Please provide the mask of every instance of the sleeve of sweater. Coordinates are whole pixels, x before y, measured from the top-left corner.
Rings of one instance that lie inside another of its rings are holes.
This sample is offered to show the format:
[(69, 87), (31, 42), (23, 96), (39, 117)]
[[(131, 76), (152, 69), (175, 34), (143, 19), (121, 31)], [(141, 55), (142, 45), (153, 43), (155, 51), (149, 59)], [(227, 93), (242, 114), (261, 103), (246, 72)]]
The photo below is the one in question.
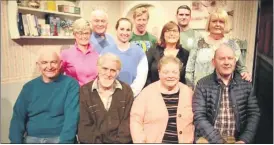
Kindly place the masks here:
[(147, 57), (144, 55), (143, 55), (137, 67), (137, 74), (135, 79), (131, 85), (131, 87), (135, 98), (138, 95), (143, 88), (145, 84), (147, 79), (148, 69), (148, 64)]
[(130, 127), (130, 113), (133, 101), (134, 100), (133, 93), (130, 88), (129, 86), (128, 89), (128, 90), (126, 94), (127, 94), (126, 99), (125, 111), (124, 112), (123, 117), (120, 124), (118, 128), (118, 132), (117, 143), (129, 143), (132, 139), (131, 140)]
[(77, 130), (77, 128), (79, 117), (79, 84), (76, 82), (78, 81), (73, 80), (72, 82), (71, 80), (67, 93), (67, 97), (64, 103), (65, 103), (64, 108), (64, 114), (65, 116), (64, 123), (60, 136), (60, 143), (74, 143), (75, 138)]
[(13, 109), (13, 114), (10, 125), (9, 134), (9, 138), (12, 144), (14, 143), (19, 144), (23, 143), (23, 137), (26, 130), (27, 112), (28, 114), (27, 110), (29, 102), (28, 101), (26, 98), (29, 95), (26, 93), (31, 92), (28, 89), (27, 85), (24, 85), (18, 97)]
[(186, 75), (185, 73), (186, 84), (190, 87), (194, 88), (194, 79), (195, 63), (197, 55), (197, 48), (193, 48), (192, 50), (191, 48), (188, 59), (186, 66)]
[[(86, 98), (91, 97), (88, 92), (89, 92), (88, 89), (91, 88), (85, 85), (80, 88), (80, 114), (78, 126), (78, 138), (80, 142), (85, 143), (90, 143), (94, 142), (93, 139), (94, 138), (98, 139), (95, 141), (101, 141), (102, 139), (102, 135), (100, 131), (95, 124), (96, 124), (94, 120), (92, 118), (89, 112), (90, 109), (89, 108), (93, 106), (88, 106)], [(91, 136), (91, 133), (93, 137), (89, 137)]]
[(238, 51), (239, 55), (238, 61), (236, 63), (236, 70), (240, 73), (247, 72), (247, 68), (244, 63), (243, 59), (244, 59), (241, 53), (241, 49), (239, 45), (235, 42), (234, 43), (236, 48), (234, 48)]
[(135, 99), (132, 106), (130, 114), (130, 130), (133, 142), (134, 143), (146, 143), (146, 137), (147, 139), (144, 129), (144, 121), (145, 117), (146, 103), (146, 97), (148, 97), (144, 91), (145, 89), (135, 98)]
[(224, 143), (224, 141), (221, 136), (221, 135), (218, 130), (214, 129), (213, 125), (208, 121), (206, 113), (207, 108), (206, 107), (206, 98), (203, 93), (202, 90), (202, 88), (198, 82), (194, 92), (192, 105), (194, 114), (194, 120), (195, 130), (200, 133), (201, 137), (203, 137), (207, 139), (209, 143)]
[(153, 55), (154, 53), (156, 48), (153, 48), (149, 49), (146, 53), (146, 54), (148, 65), (148, 71), (147, 78), (145, 86), (149, 85), (151, 82), (151, 67), (154, 57), (153, 59)]
[(247, 114), (247, 124), (243, 133), (240, 135), (239, 140), (244, 141), (246, 143), (251, 143), (256, 133), (256, 132), (260, 118), (260, 111), (255, 94), (254, 95), (254, 90), (251, 85), (252, 84), (249, 84), (249, 88), (247, 88), (251, 91), (249, 97), (248, 97)]

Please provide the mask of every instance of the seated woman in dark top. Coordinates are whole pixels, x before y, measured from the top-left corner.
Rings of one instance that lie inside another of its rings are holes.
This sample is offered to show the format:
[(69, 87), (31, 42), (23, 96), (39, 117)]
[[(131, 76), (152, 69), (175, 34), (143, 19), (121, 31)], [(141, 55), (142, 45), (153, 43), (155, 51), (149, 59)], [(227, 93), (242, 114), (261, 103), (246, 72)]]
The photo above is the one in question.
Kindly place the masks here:
[(160, 40), (157, 45), (156, 48), (152, 48), (147, 52), (148, 68), (149, 68), (147, 80), (146, 85), (148, 85), (154, 82), (159, 80), (158, 70), (157, 66), (160, 59), (164, 56), (172, 55), (173, 56), (178, 58), (183, 64), (182, 67), (183, 65), (182, 71), (180, 75), (180, 82), (184, 83), (185, 85), (185, 67), (188, 59), (189, 53), (188, 51), (183, 48), (180, 44), (180, 36), (179, 27), (175, 22), (171, 21), (167, 23), (166, 23), (163, 28), (161, 33)]

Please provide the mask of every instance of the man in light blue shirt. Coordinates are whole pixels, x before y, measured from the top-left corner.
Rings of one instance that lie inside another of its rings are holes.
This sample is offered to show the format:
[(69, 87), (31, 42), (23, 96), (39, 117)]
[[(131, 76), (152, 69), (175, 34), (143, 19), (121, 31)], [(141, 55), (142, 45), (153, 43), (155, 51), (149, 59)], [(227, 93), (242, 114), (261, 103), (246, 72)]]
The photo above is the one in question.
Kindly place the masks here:
[(103, 49), (112, 45), (115, 45), (115, 42), (112, 36), (106, 33), (108, 22), (108, 17), (107, 13), (102, 10), (94, 10), (91, 14), (91, 18), (92, 32), (90, 40), (91, 43), (98, 53), (100, 54), (100, 53)]

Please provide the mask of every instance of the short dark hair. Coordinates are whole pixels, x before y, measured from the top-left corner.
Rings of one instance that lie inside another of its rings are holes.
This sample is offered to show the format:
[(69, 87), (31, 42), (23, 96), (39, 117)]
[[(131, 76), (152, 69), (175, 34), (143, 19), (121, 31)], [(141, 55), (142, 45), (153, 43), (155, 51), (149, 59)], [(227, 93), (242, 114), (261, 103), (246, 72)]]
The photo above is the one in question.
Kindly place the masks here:
[(131, 19), (125, 18), (124, 17), (119, 19), (118, 20), (115, 27), (116, 29), (117, 30), (119, 26), (121, 20), (122, 21), (125, 20), (123, 21), (128, 21), (131, 25), (131, 31), (133, 26), (133, 25), (131, 21), (129, 20)]
[(191, 14), (191, 10), (189, 6), (185, 5), (182, 5), (178, 7), (177, 10), (177, 15), (180, 9), (186, 9), (190, 11)]

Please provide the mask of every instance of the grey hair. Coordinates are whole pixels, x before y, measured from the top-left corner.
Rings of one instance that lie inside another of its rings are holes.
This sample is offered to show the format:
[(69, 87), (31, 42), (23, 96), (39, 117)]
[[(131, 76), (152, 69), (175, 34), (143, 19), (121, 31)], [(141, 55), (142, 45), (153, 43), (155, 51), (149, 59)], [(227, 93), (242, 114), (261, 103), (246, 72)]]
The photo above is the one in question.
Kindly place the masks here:
[(104, 61), (109, 60), (116, 61), (117, 65), (118, 68), (117, 68), (120, 72), (122, 65), (122, 63), (119, 57), (116, 55), (112, 53), (108, 53), (110, 52), (104, 54), (100, 56), (99, 57), (97, 62), (97, 66), (100, 67), (103, 63)]
[(39, 62), (42, 55), (46, 54), (50, 54), (48, 53), (53, 54), (55, 53), (60, 61), (61, 59), (60, 54), (60, 50), (55, 49), (51, 48), (41, 48), (38, 52), (36, 60), (36, 62)]
[(214, 55), (214, 59), (216, 57), (216, 53), (219, 48), (224, 48), (222, 47), (230, 48), (233, 52), (233, 54), (236, 58), (236, 53), (235, 53), (238, 46), (237, 45), (233, 40), (228, 40), (227, 42), (221, 43), (217, 49), (215, 50)]
[(106, 17), (106, 21), (108, 21), (108, 15), (106, 11), (103, 9), (98, 8), (94, 9), (91, 13), (91, 19), (93, 19), (94, 15), (98, 14), (99, 13), (103, 13)]

